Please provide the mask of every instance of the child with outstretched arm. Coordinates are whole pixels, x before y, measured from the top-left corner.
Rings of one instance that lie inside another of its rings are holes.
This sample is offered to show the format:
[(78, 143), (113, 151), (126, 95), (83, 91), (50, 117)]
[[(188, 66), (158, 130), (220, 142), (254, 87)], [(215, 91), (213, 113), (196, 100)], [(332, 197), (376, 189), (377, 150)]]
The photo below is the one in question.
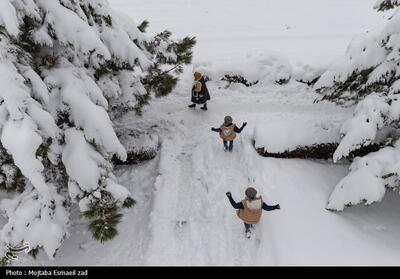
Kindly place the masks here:
[(225, 151), (233, 152), (233, 141), (236, 137), (236, 134), (241, 132), (243, 129), (247, 124), (247, 122), (244, 122), (241, 127), (242, 128), (238, 128), (233, 122), (233, 120), (231, 116), (225, 116), (224, 121), (224, 123), (218, 128), (211, 128), (212, 131), (217, 132), (218, 132), (223, 141), (224, 148), (224, 152)]
[(256, 197), (257, 193), (256, 189), (250, 187), (245, 190), (245, 197), (242, 201), (238, 203), (234, 201), (230, 192), (227, 192), (226, 194), (232, 206), (237, 210), (237, 214), (240, 219), (243, 220), (245, 228), (246, 237), (250, 238), (251, 234), (251, 229), (254, 229), (254, 225), (260, 221), (262, 213), (262, 210), (268, 211), (280, 209), (280, 205), (278, 204), (273, 206), (269, 206), (263, 201), (261, 196)]

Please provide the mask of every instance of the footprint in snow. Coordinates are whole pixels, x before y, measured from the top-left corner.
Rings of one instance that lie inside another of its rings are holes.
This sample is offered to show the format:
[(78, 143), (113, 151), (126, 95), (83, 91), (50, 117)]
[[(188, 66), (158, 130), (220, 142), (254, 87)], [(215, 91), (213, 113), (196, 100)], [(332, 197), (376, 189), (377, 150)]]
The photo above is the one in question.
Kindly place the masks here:
[(180, 220), (182, 221), (177, 221), (176, 224), (177, 227), (180, 228), (184, 227), (187, 223), (187, 221), (185, 220)]

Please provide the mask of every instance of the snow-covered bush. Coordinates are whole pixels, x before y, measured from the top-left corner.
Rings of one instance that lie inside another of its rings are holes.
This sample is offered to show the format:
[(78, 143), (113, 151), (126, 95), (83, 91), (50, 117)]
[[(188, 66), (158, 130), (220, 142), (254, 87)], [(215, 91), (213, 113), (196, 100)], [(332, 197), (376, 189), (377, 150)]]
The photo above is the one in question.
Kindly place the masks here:
[(368, 204), (381, 200), (385, 192), (385, 187), (396, 187), (400, 186), (398, 182), (400, 173), (397, 167), (399, 163), (398, 149), (400, 110), (400, 102), (398, 97), (400, 92), (400, 2), (396, 0), (378, 0), (373, 8), (381, 11), (396, 8), (384, 27), (357, 37), (351, 42), (344, 57), (324, 73), (315, 85), (316, 90), (323, 94), (323, 99), (334, 101), (341, 104), (358, 102), (353, 117), (346, 121), (341, 129), (342, 139), (333, 156), (335, 162), (348, 156), (355, 150), (361, 147), (367, 147), (373, 144), (379, 144), (380, 149), (361, 158), (356, 158), (350, 166), (350, 173), (338, 183), (329, 199), (327, 208), (333, 210), (343, 210), (344, 206), (362, 203)]
[(248, 53), (243, 59), (239, 59), (231, 62), (219, 64), (211, 62), (201, 62), (194, 66), (195, 70), (200, 72), (206, 76), (211, 80), (224, 80), (230, 83), (241, 83), (247, 86), (257, 85), (280, 84), (285, 84), (291, 79), (292, 73), (292, 68), (290, 63), (284, 55), (274, 52), (267, 52), (263, 53)]
[(309, 86), (313, 86), (318, 80), (325, 71), (326, 71), (327, 67), (324, 65), (316, 65), (304, 64), (300, 62), (299, 62), (294, 65), (293, 66), (293, 72), (292, 76), (296, 81), (307, 84)]
[(336, 148), (340, 140), (339, 135), (339, 123), (332, 121), (328, 124), (327, 120), (303, 119), (295, 122), (282, 119), (278, 121), (273, 121), (255, 126), (254, 133), (254, 147), (260, 155), (269, 157), (290, 158), (315, 158), (328, 159)]
[(158, 149), (160, 144), (158, 134), (151, 130), (151, 128), (143, 129), (133, 128), (129, 127), (125, 127), (120, 129), (116, 129), (117, 135), (127, 152), (127, 159), (123, 161), (119, 159), (115, 156), (112, 161), (115, 164), (135, 164), (154, 158), (157, 154)]
[(114, 131), (113, 120), (120, 115), (131, 110), (139, 112), (153, 92), (156, 96), (166, 95), (171, 91), (184, 64), (189, 63), (192, 56), (191, 49), (195, 42), (194, 38), (186, 38), (180, 41), (171, 41), (171, 32), (165, 31), (151, 38), (143, 33), (147, 23), (140, 25), (140, 31), (130, 18), (111, 9), (107, 0), (0, 0), (0, 143), (0, 184), (3, 189), (20, 191), (10, 199), (2, 199), (0, 206), (9, 222), (1, 229), (1, 239), (4, 245), (18, 246), (25, 241), (29, 242), (32, 249), (43, 248), (49, 257), (53, 257), (68, 233), (69, 217), (69, 207), (74, 203), (78, 204), (84, 216), (90, 219), (90, 229), (97, 240), (104, 241), (110, 239), (117, 233), (116, 226), (121, 216), (121, 207), (130, 207), (135, 203), (128, 190), (117, 183), (110, 160), (114, 156), (123, 161), (127, 159), (127, 152)]

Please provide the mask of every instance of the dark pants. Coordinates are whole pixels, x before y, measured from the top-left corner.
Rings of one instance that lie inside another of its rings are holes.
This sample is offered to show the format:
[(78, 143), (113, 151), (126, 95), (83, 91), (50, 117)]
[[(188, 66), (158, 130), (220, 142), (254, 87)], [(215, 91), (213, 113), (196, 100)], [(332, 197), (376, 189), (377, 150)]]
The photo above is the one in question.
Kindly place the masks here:
[[(233, 140), (228, 142), (229, 141), (225, 141), (224, 139), (223, 143), (225, 148), (226, 149), (230, 151), (234, 150), (233, 149)], [(229, 142), (229, 146), (228, 144)]]
[(250, 229), (254, 228), (253, 227), (253, 225), (251, 224), (244, 223), (245, 229), (245, 231), (246, 233), (250, 231)]

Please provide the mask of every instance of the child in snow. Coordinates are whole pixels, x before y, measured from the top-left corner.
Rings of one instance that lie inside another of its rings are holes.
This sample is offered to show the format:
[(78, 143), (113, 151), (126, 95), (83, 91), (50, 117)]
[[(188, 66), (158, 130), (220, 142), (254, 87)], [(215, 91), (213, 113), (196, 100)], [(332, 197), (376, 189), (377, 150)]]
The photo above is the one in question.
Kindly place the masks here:
[(237, 214), (240, 219), (243, 220), (245, 228), (246, 237), (250, 238), (251, 233), (251, 229), (254, 229), (254, 225), (258, 223), (260, 219), (262, 214), (262, 210), (270, 211), (272, 210), (281, 209), (279, 204), (272, 206), (267, 205), (262, 199), (262, 196), (256, 197), (257, 193), (256, 189), (250, 187), (245, 190), (245, 198), (241, 202), (237, 203), (234, 201), (230, 192), (227, 192), (226, 194), (232, 206), (237, 210)]
[(194, 84), (192, 88), (192, 95), (191, 100), (193, 104), (192, 104), (187, 107), (191, 108), (195, 108), (196, 104), (202, 104), (204, 105), (200, 108), (203, 110), (207, 110), (207, 100), (210, 100), (210, 95), (206, 85), (205, 79), (204, 78), (200, 72), (195, 72), (194, 75), (194, 80), (195, 80)]
[(211, 128), (212, 131), (219, 132), (219, 134), (223, 141), (224, 147), (224, 151), (230, 150), (228, 151), (232, 152), (233, 148), (233, 141), (236, 137), (236, 133), (240, 133), (247, 124), (247, 122), (243, 123), (241, 128), (239, 128), (234, 124), (231, 116), (225, 116), (224, 121), (224, 123), (218, 128)]

